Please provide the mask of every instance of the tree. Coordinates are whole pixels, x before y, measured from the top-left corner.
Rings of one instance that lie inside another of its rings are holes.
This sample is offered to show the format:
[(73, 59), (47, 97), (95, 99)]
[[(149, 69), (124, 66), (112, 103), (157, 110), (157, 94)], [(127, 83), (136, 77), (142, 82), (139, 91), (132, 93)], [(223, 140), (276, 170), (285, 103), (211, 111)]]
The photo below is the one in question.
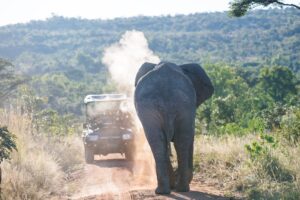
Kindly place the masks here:
[(2, 101), (9, 96), (13, 90), (15, 90), (18, 86), (26, 81), (26, 79), (22, 78), (18, 75), (16, 74), (14, 70), (14, 66), (9, 62), (5, 60), (0, 58), (0, 102), (4, 102)]
[(15, 149), (16, 150), (15, 136), (11, 133), (8, 131), (7, 127), (0, 127), (0, 163), (5, 159), (9, 159), (11, 151)]
[[(12, 151), (17, 149), (15, 141), (15, 136), (11, 133), (8, 131), (7, 127), (0, 127), (0, 164), (4, 159), (8, 159), (10, 158), (10, 154)], [(0, 185), (1, 183), (2, 176), (1, 170), (1, 166), (0, 168)], [(0, 189), (0, 194), (1, 192), (1, 187)]]
[(230, 12), (229, 10), (230, 15), (237, 17), (239, 17), (243, 16), (251, 9), (256, 5), (268, 6), (272, 4), (273, 5), (285, 6), (294, 7), (300, 10), (300, 6), (293, 4), (285, 3), (281, 1), (275, 0), (232, 0), (234, 1), (230, 2)]
[(263, 90), (264, 92), (268, 94), (277, 102), (281, 102), (286, 103), (287, 100), (290, 99), (290, 95), (294, 96), (295, 94), (297, 97), (297, 87), (296, 89), (297, 83), (296, 78), (292, 71), (289, 68), (285, 67), (281, 67), (275, 66), (277, 67), (265, 67), (260, 70), (259, 79), (259, 85)]

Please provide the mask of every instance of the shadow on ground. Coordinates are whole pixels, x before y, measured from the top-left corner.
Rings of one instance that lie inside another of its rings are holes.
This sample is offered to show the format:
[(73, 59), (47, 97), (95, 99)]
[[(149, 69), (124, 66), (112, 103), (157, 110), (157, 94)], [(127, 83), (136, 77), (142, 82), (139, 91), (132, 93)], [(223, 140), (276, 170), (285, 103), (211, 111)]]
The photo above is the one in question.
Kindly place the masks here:
[(125, 160), (121, 158), (116, 159), (96, 160), (91, 164), (94, 165), (95, 165), (99, 167), (112, 168), (122, 168), (129, 169), (130, 171), (131, 167), (132, 169), (133, 163)]
[(227, 198), (220, 196), (209, 194), (202, 192), (197, 191), (193, 191), (182, 193), (173, 192), (169, 195), (156, 195), (153, 190), (133, 190), (135, 191), (130, 191), (130, 193), (131, 199), (136, 200), (144, 200), (144, 199), (148, 200), (152, 199), (159, 200), (215, 200), (213, 199), (220, 200), (229, 200), (229, 198)]

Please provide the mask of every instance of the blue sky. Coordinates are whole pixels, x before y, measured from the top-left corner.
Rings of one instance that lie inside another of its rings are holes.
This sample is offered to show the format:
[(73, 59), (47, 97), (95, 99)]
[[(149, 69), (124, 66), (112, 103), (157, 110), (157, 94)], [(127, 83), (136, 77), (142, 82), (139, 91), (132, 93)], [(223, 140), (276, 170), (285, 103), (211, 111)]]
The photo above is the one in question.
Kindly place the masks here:
[[(199, 12), (211, 12), (228, 10), (229, 0), (0, 0), (1, 4), (0, 13), (0, 26), (10, 24), (27, 22), (31, 20), (45, 19), (51, 17), (53, 14), (68, 17), (78, 17), (90, 19), (110, 19), (118, 17), (128, 17), (141, 15), (150, 16), (184, 14)], [(286, 2), (293, 2), (299, 3), (299, 0), (286, 0)]]

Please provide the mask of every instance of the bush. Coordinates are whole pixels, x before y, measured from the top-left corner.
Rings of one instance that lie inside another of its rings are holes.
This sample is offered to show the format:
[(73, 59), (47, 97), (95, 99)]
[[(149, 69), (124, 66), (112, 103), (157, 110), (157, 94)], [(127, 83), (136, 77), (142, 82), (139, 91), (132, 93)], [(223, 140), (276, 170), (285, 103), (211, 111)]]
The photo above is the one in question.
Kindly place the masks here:
[(278, 145), (278, 141), (273, 137), (269, 135), (263, 134), (261, 134), (260, 139), (262, 139), (258, 142), (253, 142), (253, 143), (249, 145), (245, 145), (246, 149), (250, 156), (251, 162), (256, 166), (257, 170), (257, 175), (261, 178), (269, 178), (273, 181), (282, 182), (288, 181), (289, 182), (293, 181), (293, 174), (281, 164), (277, 158), (273, 156), (273, 151)]
[(8, 159), (10, 158), (10, 154), (15, 148), (15, 150), (17, 149), (15, 141), (15, 136), (11, 133), (8, 131), (7, 127), (0, 127), (0, 164), (4, 159)]
[(235, 123), (228, 123), (225, 125), (220, 127), (219, 129), (221, 133), (221, 135), (228, 134), (232, 135), (241, 136), (245, 134), (245, 130), (242, 127)]
[(296, 108), (289, 110), (285, 116), (284, 115), (280, 125), (281, 129), (279, 132), (287, 141), (294, 145), (297, 145), (300, 141), (300, 110), (299, 108)]
[(194, 179), (199, 180), (203, 183), (208, 185), (212, 185), (237, 197), (243, 197), (247, 199), (300, 199), (300, 160), (299, 158), (300, 148), (279, 142), (274, 136), (267, 134), (263, 134), (253, 142), (256, 135), (247, 135), (242, 137), (238, 137), (230, 135), (220, 137), (205, 135), (198, 135), (195, 139), (195, 145), (194, 168), (195, 172)]
[(75, 123), (75, 117), (72, 115), (60, 115), (57, 111), (50, 109), (46, 109), (37, 113), (34, 117), (34, 125), (38, 134), (42, 134), (47, 135), (50, 137), (63, 136), (73, 135), (74, 134), (76, 130)]

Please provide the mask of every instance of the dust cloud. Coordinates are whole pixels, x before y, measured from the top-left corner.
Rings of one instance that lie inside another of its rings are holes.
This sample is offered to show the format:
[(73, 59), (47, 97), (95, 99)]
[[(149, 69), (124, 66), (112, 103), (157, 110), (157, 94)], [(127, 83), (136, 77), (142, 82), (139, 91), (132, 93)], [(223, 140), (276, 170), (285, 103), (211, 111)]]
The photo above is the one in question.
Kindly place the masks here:
[(108, 68), (112, 78), (118, 86), (121, 91), (126, 93), (132, 96), (134, 89), (134, 84), (135, 76), (139, 68), (144, 62), (148, 62), (157, 63), (160, 61), (159, 57), (154, 54), (148, 47), (148, 42), (143, 33), (143, 32), (136, 31), (126, 31), (122, 36), (119, 42), (114, 44), (109, 47), (105, 49), (102, 61)]
[(156, 182), (156, 178), (153, 157), (149, 146), (145, 138), (144, 132), (139, 120), (137, 117), (134, 107), (133, 101), (134, 85), (135, 76), (140, 66), (145, 62), (159, 63), (160, 61), (159, 57), (154, 54), (148, 47), (148, 42), (143, 33), (138, 31), (132, 30), (134, 31), (126, 31), (122, 36), (119, 42), (112, 45), (105, 49), (102, 61), (108, 68), (112, 79), (117, 85), (118, 89), (118, 92), (127, 94), (129, 98), (129, 110), (135, 123), (134, 131), (136, 135), (136, 150), (133, 168), (133, 172), (135, 185), (143, 185), (148, 184), (148, 186), (153, 186)]

